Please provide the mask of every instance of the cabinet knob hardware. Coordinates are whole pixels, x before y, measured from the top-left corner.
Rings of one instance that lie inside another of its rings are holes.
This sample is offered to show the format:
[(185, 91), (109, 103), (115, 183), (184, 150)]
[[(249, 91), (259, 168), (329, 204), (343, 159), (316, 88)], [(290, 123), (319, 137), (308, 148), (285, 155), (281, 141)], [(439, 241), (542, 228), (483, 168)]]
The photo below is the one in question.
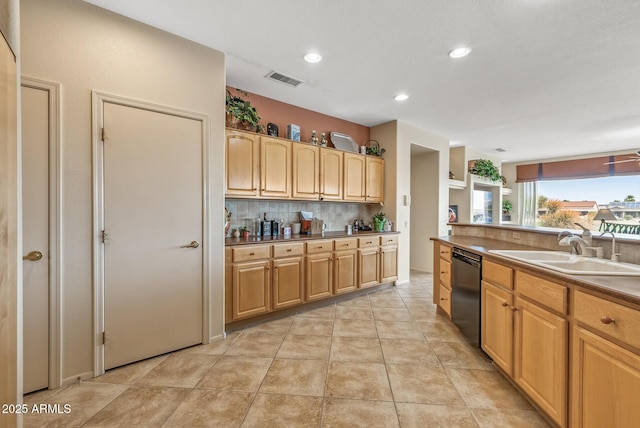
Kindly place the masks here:
[(611, 318), (607, 316), (602, 316), (600, 320), (603, 324), (608, 324), (615, 323), (615, 319)]
[(506, 307), (510, 305), (506, 302), (504, 302), (500, 305), (502, 305), (502, 307)]
[(249, 253), (249, 256), (254, 256), (255, 254), (256, 253), (253, 252)]
[(446, 298), (440, 298), (441, 301), (445, 301), (449, 299)]
[(368, 241), (365, 243), (369, 244), (372, 244), (372, 241)]
[(292, 249), (287, 249), (287, 252), (292, 252)]
[(511, 309), (514, 313), (515, 312), (519, 310), (517, 307), (511, 307)]
[(252, 190), (253, 192), (257, 192), (258, 189), (257, 188), (253, 188)]
[(447, 273), (446, 271), (441, 271), (440, 274), (443, 275)]

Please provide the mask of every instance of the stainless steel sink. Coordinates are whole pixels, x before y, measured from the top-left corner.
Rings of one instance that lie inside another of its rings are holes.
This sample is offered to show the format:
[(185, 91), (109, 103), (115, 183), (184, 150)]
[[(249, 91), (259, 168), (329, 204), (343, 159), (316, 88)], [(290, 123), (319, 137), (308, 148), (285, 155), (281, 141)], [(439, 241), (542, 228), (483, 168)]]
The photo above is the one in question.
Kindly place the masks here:
[(560, 251), (536, 251), (514, 250), (491, 250), (490, 252), (521, 261), (567, 274), (578, 275), (632, 276), (640, 276), (640, 265), (625, 263), (615, 262), (608, 260), (572, 255), (566, 252)]

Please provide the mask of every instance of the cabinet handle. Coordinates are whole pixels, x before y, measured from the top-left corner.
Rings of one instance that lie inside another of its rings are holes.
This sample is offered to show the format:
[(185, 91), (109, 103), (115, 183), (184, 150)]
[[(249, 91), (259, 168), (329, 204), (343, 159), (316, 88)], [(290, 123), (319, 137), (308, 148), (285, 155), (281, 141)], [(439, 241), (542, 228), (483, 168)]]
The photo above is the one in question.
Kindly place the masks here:
[(446, 298), (440, 298), (441, 301), (445, 301), (449, 299)]
[(447, 273), (446, 271), (441, 271), (440, 274), (443, 275)]
[(287, 252), (292, 252), (292, 249), (287, 249)]
[(502, 305), (502, 307), (506, 307), (510, 305), (506, 302), (504, 302), (500, 305)]
[(602, 316), (600, 320), (603, 324), (608, 324), (615, 323), (615, 319), (611, 318), (607, 316)]
[(250, 255), (248, 256), (253, 256), (256, 254), (252, 252), (248, 254)]
[(369, 244), (372, 244), (372, 241), (368, 241), (365, 243)]
[(511, 307), (511, 309), (514, 313), (515, 312), (519, 310), (517, 307)]

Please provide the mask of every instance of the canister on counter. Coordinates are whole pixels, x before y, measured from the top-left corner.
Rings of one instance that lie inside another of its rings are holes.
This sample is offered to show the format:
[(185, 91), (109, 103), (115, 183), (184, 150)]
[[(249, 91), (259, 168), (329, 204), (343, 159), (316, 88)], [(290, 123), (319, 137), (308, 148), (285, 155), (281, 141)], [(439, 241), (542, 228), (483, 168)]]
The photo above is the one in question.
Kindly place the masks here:
[(353, 234), (353, 226), (350, 224), (349, 224), (345, 226), (345, 230), (348, 236)]

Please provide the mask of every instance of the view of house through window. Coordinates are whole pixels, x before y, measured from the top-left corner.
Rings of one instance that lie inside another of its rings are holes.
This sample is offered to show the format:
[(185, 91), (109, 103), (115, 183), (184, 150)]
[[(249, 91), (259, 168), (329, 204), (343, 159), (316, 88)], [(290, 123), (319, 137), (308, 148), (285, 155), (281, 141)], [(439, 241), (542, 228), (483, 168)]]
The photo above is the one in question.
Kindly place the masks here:
[[(592, 230), (610, 230), (623, 233), (635, 233), (640, 230), (640, 176), (616, 176), (600, 178), (550, 181), (538, 181), (538, 196), (536, 222), (538, 226), (562, 228), (578, 228), (573, 224), (577, 222)], [(608, 218), (603, 225), (601, 220), (593, 220), (600, 209), (609, 209), (615, 218)]]

